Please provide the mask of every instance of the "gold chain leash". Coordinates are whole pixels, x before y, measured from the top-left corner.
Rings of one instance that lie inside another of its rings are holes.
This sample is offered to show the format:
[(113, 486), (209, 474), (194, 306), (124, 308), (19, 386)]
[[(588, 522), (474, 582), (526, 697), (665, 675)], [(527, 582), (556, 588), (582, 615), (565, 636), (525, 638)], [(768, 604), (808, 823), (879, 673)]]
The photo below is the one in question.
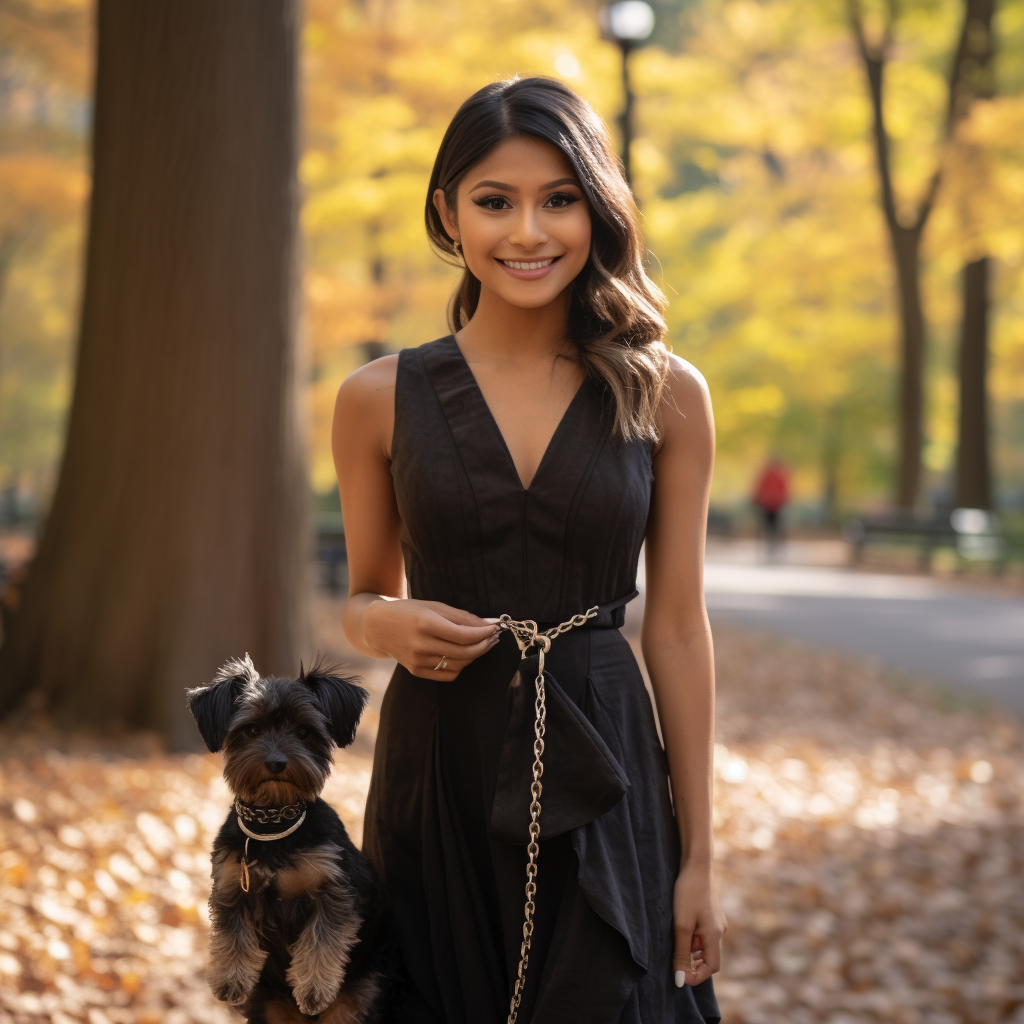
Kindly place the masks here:
[(574, 627), (581, 626), (597, 615), (599, 606), (593, 606), (583, 613), (545, 631), (540, 631), (535, 620), (514, 620), (506, 613), (499, 617), (499, 629), (511, 632), (517, 642), (523, 659), (527, 657), (527, 650), (538, 648), (538, 670), (535, 682), (534, 758), (532, 772), (528, 857), (527, 861), (523, 934), (517, 976), (511, 1001), (507, 1024), (515, 1024), (524, 989), (532, 941), (539, 849), (543, 762), (546, 715), (546, 691), (544, 679), (545, 654), (550, 650), (552, 640)]

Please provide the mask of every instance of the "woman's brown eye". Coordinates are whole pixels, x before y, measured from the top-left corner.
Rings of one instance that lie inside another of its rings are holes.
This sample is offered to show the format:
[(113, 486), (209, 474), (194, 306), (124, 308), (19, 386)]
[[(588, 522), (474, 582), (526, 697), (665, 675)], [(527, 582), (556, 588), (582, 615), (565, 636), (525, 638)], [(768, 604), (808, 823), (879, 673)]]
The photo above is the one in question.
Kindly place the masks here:
[(494, 211), (500, 211), (510, 207), (510, 205), (504, 197), (500, 196), (490, 196), (482, 199), (474, 199), (473, 202), (477, 205), (486, 209)]

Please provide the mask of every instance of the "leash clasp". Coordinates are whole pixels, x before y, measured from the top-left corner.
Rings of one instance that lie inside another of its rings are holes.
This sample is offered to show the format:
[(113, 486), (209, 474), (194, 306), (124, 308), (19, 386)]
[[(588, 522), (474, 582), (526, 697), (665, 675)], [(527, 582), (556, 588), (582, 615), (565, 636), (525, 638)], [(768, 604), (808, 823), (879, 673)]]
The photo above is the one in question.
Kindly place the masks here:
[(546, 632), (540, 631), (537, 622), (533, 620), (514, 620), (506, 613), (499, 617), (499, 629), (510, 631), (513, 635), (520, 650), (523, 658), (527, 657), (527, 651), (534, 647), (540, 648), (542, 654), (547, 654), (550, 650), (552, 637)]

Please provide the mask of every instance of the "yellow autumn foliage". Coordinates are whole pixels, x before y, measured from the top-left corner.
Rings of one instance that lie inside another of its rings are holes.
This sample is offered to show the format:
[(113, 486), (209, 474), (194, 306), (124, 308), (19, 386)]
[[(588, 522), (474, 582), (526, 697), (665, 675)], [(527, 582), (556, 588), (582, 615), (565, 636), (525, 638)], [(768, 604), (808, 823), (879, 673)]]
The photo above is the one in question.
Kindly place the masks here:
[[(812, 503), (828, 489), (845, 508), (887, 496), (892, 468), (898, 333), (892, 264), (878, 200), (866, 86), (840, 0), (664, 0), (653, 42), (632, 55), (638, 126), (632, 157), (653, 274), (669, 296), (670, 345), (704, 372), (712, 389), (719, 431), (715, 500), (741, 501), (762, 458), (775, 451), (793, 464), (797, 496)], [(594, 0), (307, 0), (304, 35), (303, 280), (312, 485), (321, 493), (333, 487), (328, 434), (334, 397), (341, 380), (368, 356), (429, 340), (445, 332), (445, 308), (456, 274), (428, 251), (422, 226), (426, 183), (440, 137), (459, 103), (485, 83), (515, 74), (551, 74), (571, 83), (614, 125), (622, 100), (618, 48), (601, 39)], [(997, 479), (1004, 494), (1024, 489), (1024, 117), (1024, 0), (1000, 0), (997, 98), (977, 103), (949, 145), (940, 146), (946, 70), (963, 11), (957, 0), (909, 0), (901, 7), (885, 88), (898, 206), (908, 217), (938, 161), (944, 168), (943, 188), (924, 240), (924, 291), (930, 338), (925, 461), (930, 489), (943, 483), (954, 453), (957, 391), (953, 372), (960, 307), (958, 275), (964, 261), (988, 251), (995, 259), (991, 381)], [(18, 249), (0, 301), (0, 354), (14, 337), (23, 351), (40, 339), (34, 370), (0, 356), (0, 396), (29, 395), (49, 416), (20, 418), (35, 440), (0, 444), (0, 487), (12, 473), (53, 467), (60, 447), (53, 411), (66, 403), (76, 285), (73, 269), (85, 189), (81, 144), (6, 108), (0, 114), (0, 233), (8, 222), (39, 223), (38, 245)], [(22, 0), (23, 19), (0, 7), (0, 48), (52, 103), (82, 102), (89, 63), (84, 0)], [(864, 0), (867, 32), (877, 32), (882, 8)]]

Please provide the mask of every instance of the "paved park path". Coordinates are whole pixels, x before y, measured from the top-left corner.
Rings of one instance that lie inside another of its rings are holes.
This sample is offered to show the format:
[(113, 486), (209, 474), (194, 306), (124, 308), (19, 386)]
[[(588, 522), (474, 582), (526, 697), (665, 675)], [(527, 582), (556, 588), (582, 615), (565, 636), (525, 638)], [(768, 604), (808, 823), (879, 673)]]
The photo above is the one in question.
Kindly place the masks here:
[(765, 564), (761, 550), (752, 544), (709, 545), (705, 582), (707, 606), (711, 619), (792, 637), (819, 646), (875, 657), (896, 670), (935, 680), (961, 696), (993, 700), (1024, 717), (1024, 597), (999, 594), (922, 576), (891, 575), (826, 565), (794, 564), (808, 551), (795, 544), (783, 564)]

